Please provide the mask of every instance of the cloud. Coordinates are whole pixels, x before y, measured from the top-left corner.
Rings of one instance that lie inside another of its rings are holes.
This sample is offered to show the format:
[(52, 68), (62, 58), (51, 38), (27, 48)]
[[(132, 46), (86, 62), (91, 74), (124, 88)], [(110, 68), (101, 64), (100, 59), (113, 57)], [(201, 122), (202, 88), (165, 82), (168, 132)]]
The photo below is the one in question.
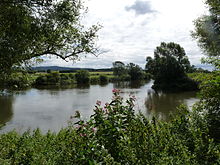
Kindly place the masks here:
[(156, 10), (152, 10), (151, 5), (149, 1), (143, 1), (137, 0), (133, 5), (125, 7), (125, 8), (127, 11), (134, 10), (137, 16), (138, 15), (143, 15), (151, 13), (154, 13), (155, 11)]

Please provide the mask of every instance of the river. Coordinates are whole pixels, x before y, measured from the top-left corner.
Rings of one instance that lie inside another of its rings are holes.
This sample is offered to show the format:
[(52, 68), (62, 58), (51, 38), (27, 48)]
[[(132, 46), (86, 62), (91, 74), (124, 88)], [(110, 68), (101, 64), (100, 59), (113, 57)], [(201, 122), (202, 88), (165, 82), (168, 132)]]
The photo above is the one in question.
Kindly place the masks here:
[(79, 110), (84, 119), (88, 119), (93, 112), (94, 106), (97, 100), (101, 101), (103, 106), (106, 102), (110, 102), (112, 97), (112, 89), (116, 88), (121, 90), (121, 96), (127, 98), (130, 94), (136, 96), (136, 101), (135, 106), (136, 112), (140, 111), (145, 115), (149, 117), (156, 115), (159, 119), (168, 120), (171, 113), (175, 113), (177, 105), (184, 104), (190, 108), (198, 99), (195, 92), (167, 93), (160, 92), (158, 93), (154, 92), (151, 88), (153, 81), (147, 83), (135, 82), (131, 82), (109, 83), (105, 85), (94, 85), (71, 87), (66, 88), (48, 87), (39, 89), (33, 88), (22, 91), (17, 91), (9, 92), (3, 89), (0, 93), (0, 125), (5, 125), (1, 128), (0, 133), (8, 132), (14, 129), (19, 132), (23, 132), (28, 129), (32, 130), (38, 128), (40, 128), (44, 133), (49, 130), (56, 132), (62, 128), (67, 126), (70, 120), (70, 116), (74, 115), (76, 110)]

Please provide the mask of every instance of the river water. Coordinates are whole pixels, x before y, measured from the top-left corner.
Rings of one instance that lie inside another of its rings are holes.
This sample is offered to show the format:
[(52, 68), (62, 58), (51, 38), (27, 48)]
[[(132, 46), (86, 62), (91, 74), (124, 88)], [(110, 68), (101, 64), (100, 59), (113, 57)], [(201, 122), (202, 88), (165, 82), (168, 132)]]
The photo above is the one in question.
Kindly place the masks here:
[(50, 87), (38, 89), (37, 88), (33, 88), (23, 91), (17, 91), (9, 92), (4, 90), (0, 91), (0, 125), (5, 125), (0, 129), (0, 133), (8, 132), (14, 129), (19, 132), (23, 132), (28, 129), (32, 130), (38, 128), (45, 132), (49, 130), (56, 132), (62, 128), (67, 126), (70, 120), (70, 116), (74, 115), (76, 110), (79, 110), (84, 119), (88, 119), (93, 112), (94, 107), (97, 100), (101, 101), (103, 106), (106, 102), (110, 102), (112, 97), (112, 89), (116, 88), (121, 90), (121, 96), (127, 98), (130, 94), (135, 96), (136, 98), (135, 108), (137, 112), (141, 111), (144, 115), (149, 116), (156, 115), (159, 119), (168, 120), (171, 113), (175, 113), (177, 105), (184, 104), (190, 107), (198, 100), (196, 97), (196, 92), (166, 93), (161, 92), (157, 93), (153, 90), (151, 88), (153, 82), (151, 81), (147, 83), (139, 82), (131, 82), (109, 83), (105, 85), (97, 85), (81, 86), (64, 88)]

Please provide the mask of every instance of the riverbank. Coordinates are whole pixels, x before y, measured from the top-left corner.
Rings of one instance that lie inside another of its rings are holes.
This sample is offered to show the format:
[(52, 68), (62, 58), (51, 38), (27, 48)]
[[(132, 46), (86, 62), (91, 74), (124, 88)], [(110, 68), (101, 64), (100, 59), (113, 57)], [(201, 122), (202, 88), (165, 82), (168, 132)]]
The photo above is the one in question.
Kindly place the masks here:
[[(60, 73), (57, 71), (50, 71), (49, 73), (41, 72), (34, 73), (20, 72), (15, 72), (8, 76), (7, 75), (7, 79), (3, 80), (0, 79), (0, 84), (1, 88), (22, 89), (24, 89), (30, 87), (39, 87), (51, 85), (61, 86), (74, 85), (79, 84), (77, 85), (90, 84), (105, 84), (111, 82), (127, 81), (131, 81), (132, 80), (128, 77), (130, 76), (125, 77), (121, 77), (113, 75), (113, 72), (89, 72), (84, 70), (80, 70), (80, 71), (73, 73)], [(150, 74), (146, 74), (143, 78), (138, 81), (144, 80), (148, 82), (151, 78)], [(78, 77), (77, 79), (77, 75), (79, 75)]]

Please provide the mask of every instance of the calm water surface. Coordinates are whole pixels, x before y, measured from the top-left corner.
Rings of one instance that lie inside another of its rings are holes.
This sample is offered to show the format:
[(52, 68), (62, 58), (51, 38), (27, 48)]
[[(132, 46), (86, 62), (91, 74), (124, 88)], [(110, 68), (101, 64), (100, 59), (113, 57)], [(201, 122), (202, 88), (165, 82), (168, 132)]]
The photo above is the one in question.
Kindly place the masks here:
[(177, 106), (181, 104), (185, 104), (190, 107), (198, 100), (196, 97), (196, 92), (172, 93), (156, 93), (151, 89), (152, 81), (148, 83), (127, 82), (121, 83), (110, 83), (106, 85), (94, 85), (63, 89), (56, 88), (38, 89), (33, 88), (25, 91), (14, 92), (10, 93), (6, 91), (0, 91), (0, 125), (4, 124), (0, 131), (1, 133), (10, 131), (14, 129), (19, 132), (23, 132), (28, 129), (40, 128), (43, 132), (47, 132), (48, 130), (57, 131), (68, 125), (68, 121), (70, 120), (70, 116), (74, 114), (76, 110), (80, 111), (82, 115), (86, 120), (93, 112), (94, 106), (97, 100), (101, 100), (103, 104), (111, 101), (112, 95), (112, 89), (115, 88), (122, 90), (121, 96), (126, 98), (131, 94), (136, 96), (137, 99), (135, 109), (143, 113), (147, 116), (155, 115), (162, 119), (168, 120), (170, 113), (174, 113)]

